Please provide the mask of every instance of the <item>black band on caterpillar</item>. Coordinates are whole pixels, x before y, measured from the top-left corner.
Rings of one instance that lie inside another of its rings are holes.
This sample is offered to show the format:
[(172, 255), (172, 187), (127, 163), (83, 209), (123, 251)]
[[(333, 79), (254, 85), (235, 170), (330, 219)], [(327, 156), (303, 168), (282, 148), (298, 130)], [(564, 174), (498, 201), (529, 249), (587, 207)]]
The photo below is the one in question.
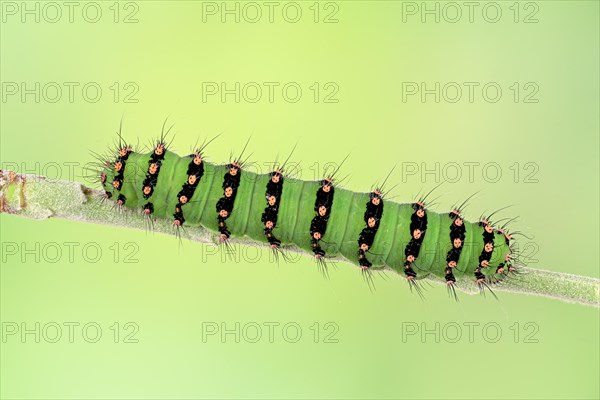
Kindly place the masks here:
[(174, 219), (174, 224), (179, 226), (183, 225), (185, 221), (182, 208), (192, 197), (204, 173), (204, 166), (202, 162), (202, 157), (200, 151), (196, 151), (195, 153), (188, 155), (192, 159), (188, 166), (187, 173), (188, 177), (177, 196), (178, 202), (175, 208)]
[[(143, 183), (142, 192), (143, 199), (149, 200), (154, 193), (154, 189), (157, 183), (161, 165), (167, 150), (165, 144), (161, 139), (157, 144), (152, 153), (148, 162), (148, 169)], [(152, 203), (149, 201), (143, 206), (144, 214), (152, 214), (154, 209)]]
[(452, 222), (450, 226), (450, 230), (449, 237), (450, 235), (451, 248), (448, 252), (446, 257), (447, 267), (445, 271), (445, 277), (447, 282), (457, 282), (451, 270), (456, 267), (459, 260), (464, 245), (466, 230), (462, 216), (460, 214), (460, 210), (454, 209), (449, 214), (450, 219), (451, 217)]
[(481, 269), (488, 267), (491, 259), (494, 248), (494, 230), (492, 225), (485, 219), (480, 221), (479, 225), (484, 227), (482, 235), (484, 245), (481, 253), (478, 259), (479, 261), (478, 265), (474, 272), (475, 278), (478, 283), (484, 282), (486, 278)]
[(230, 237), (231, 233), (228, 229), (225, 221), (231, 215), (240, 182), (241, 172), (241, 168), (238, 162), (235, 161), (227, 165), (228, 172), (225, 172), (222, 187), (224, 191), (223, 196), (217, 201), (216, 205), (218, 228), (222, 238), (226, 239)]
[(333, 182), (329, 177), (320, 182), (321, 187), (316, 191), (316, 199), (314, 208), (316, 215), (311, 222), (310, 229), (312, 250), (315, 256), (319, 258), (325, 256), (325, 252), (321, 247), (319, 243), (326, 232), (327, 224), (330, 214), (334, 196), (334, 191)]
[(425, 209), (425, 205), (423, 201), (414, 202), (412, 206), (415, 211), (411, 216), (410, 230), (411, 238), (405, 249), (405, 255), (406, 257), (404, 267), (404, 271), (409, 279), (416, 277), (416, 272), (412, 269), (412, 265), (418, 257), (423, 240), (425, 236), (425, 232), (427, 228), (427, 215)]
[(370, 199), (366, 204), (366, 210), (364, 214), (364, 219), (366, 226), (360, 233), (358, 241), (359, 248), (358, 253), (358, 257), (359, 265), (364, 269), (370, 268), (373, 264), (366, 258), (366, 253), (371, 248), (378, 230), (383, 211), (383, 203), (382, 194), (378, 189), (369, 194)]
[(269, 243), (273, 247), (280, 247), (281, 241), (275, 237), (272, 231), (276, 227), (279, 207), (283, 186), (283, 179), (282, 170), (277, 169), (270, 174), (270, 178), (266, 186), (265, 196), (267, 204), (261, 217), (261, 221), (264, 226), (264, 233)]
[(504, 227), (498, 229), (498, 233), (504, 235), (505, 242), (509, 249), (509, 253), (506, 254), (504, 261), (497, 266), (496, 271), (497, 274), (501, 274), (505, 272), (514, 272), (515, 270), (512, 264), (511, 252), (512, 252), (510, 245), (511, 236), (506, 230), (505, 232)]
[[(115, 171), (115, 175), (113, 179), (112, 186), (115, 190), (120, 191), (122, 187), (124, 178), (124, 173), (127, 159), (132, 151), (131, 147), (126, 145), (122, 145), (118, 150), (118, 156), (117, 160), (113, 163), (113, 167)], [(123, 194), (119, 193), (119, 195), (116, 202), (120, 205), (124, 205), (126, 198)], [(106, 180), (105, 174), (102, 178), (104, 183)], [(112, 197), (112, 193), (108, 198)]]

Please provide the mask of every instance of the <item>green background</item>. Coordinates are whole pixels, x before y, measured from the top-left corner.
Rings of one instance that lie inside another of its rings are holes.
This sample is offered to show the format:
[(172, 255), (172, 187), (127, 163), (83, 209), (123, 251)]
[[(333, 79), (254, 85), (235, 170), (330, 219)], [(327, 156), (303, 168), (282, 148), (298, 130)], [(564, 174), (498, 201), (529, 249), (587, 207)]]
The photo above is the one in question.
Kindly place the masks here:
[[(342, 171), (350, 176), (344, 185), (353, 190), (366, 191), (398, 163), (391, 180), (399, 184), (391, 195), (401, 202), (436, 184), (436, 176), (403, 176), (402, 165), (481, 162), (471, 183), (465, 166), (461, 180), (440, 186), (438, 210), (443, 211), (480, 189), (467, 208), (468, 218), (511, 204), (502, 216), (521, 216), (514, 227), (527, 233), (532, 267), (598, 277), (599, 5), (596, 1), (539, 1), (531, 4), (519, 3), (519, 22), (514, 22), (513, 2), (497, 2), (503, 13), (498, 23), (486, 22), (477, 7), (472, 24), (465, 13), (457, 23), (402, 15), (404, 4), (392, 1), (319, 3), (319, 23), (314, 23), (314, 2), (298, 2), (303, 13), (299, 23), (285, 22), (278, 7), (270, 24), (266, 14), (256, 23), (203, 15), (201, 2), (146, 1), (117, 5), (121, 12), (115, 24), (112, 2), (97, 2), (103, 13), (99, 23), (88, 23), (81, 17), (82, 2), (70, 24), (66, 15), (56, 23), (4, 14), (1, 30), (1, 81), (43, 85), (49, 82), (97, 82), (104, 91), (97, 103), (86, 101), (78, 90), (70, 103), (66, 90), (57, 102), (25, 97), (1, 95), (1, 166), (15, 165), (22, 172), (45, 173), (70, 179), (66, 163), (76, 163), (76, 180), (85, 181), (81, 167), (92, 159), (89, 150), (102, 152), (113, 142), (122, 115), (127, 140), (144, 144), (157, 136), (165, 117), (175, 124), (174, 150), (185, 154), (198, 139), (225, 133), (206, 150), (212, 161), (226, 162), (232, 150), (239, 151), (251, 133), (251, 159), (263, 165), (300, 143), (292, 159), (302, 164), (302, 179), (316, 179), (315, 163), (337, 162), (352, 152)], [(104, 330), (98, 343), (86, 343), (78, 329), (71, 344), (65, 327), (58, 343), (8, 335), (1, 344), (1, 398), (314, 398), (599, 398), (599, 316), (596, 308), (500, 292), (499, 298), (461, 295), (459, 304), (448, 299), (444, 286), (428, 287), (425, 303), (412, 294), (403, 278), (390, 274), (376, 277), (376, 291), (371, 293), (355, 268), (340, 262), (325, 281), (310, 258), (303, 257), (290, 264), (271, 262), (268, 252), (238, 248), (238, 260), (225, 259), (211, 247), (144, 232), (55, 220), (39, 222), (1, 215), (1, 241), (27, 248), (47, 249), (46, 257), (7, 256), (1, 267), (1, 317), (3, 324), (96, 323)], [(298, 103), (286, 102), (277, 91), (272, 103), (265, 92), (257, 103), (214, 96), (203, 102), (202, 82), (281, 82), (297, 82), (304, 90)], [(413, 96), (402, 102), (402, 82), (481, 82), (497, 82), (504, 91), (498, 103), (486, 102), (478, 90), (471, 104), (465, 91), (457, 103)], [(207, 323), (296, 323), (303, 329), (300, 341), (289, 344), (276, 328), (273, 344), (264, 336), (256, 343), (213, 336), (202, 342), (202, 326)], [(437, 322), (442, 327), (463, 326), (463, 336), (455, 343), (429, 335), (402, 337), (408, 325), (434, 329)], [(496, 183), (482, 177), (481, 164), (497, 162), (503, 175)], [(497, 343), (489, 343), (480, 330), (485, 323), (496, 323), (503, 331)], [(86, 244), (103, 250), (98, 262), (86, 261), (80, 250)], [(136, 343), (124, 343), (124, 323), (137, 323)], [(324, 103), (325, 83), (337, 83), (336, 103)], [(537, 84), (536, 103), (524, 103), (526, 82)], [(136, 104), (123, 101), (128, 81), (137, 84)], [(334, 343), (325, 343), (327, 321), (338, 327)], [(535, 163), (537, 182), (527, 182), (525, 163)], [(79, 242), (71, 263), (63, 243)], [(122, 328), (117, 344), (109, 327), (117, 321)], [(509, 87), (518, 81), (522, 92), (516, 103)], [(52, 242), (62, 246), (62, 256), (53, 263)], [(465, 323), (479, 323), (471, 344)], [(309, 86), (318, 81), (322, 91), (317, 103)], [(536, 10), (537, 23), (523, 23), (524, 16)], [(334, 10), (338, 23), (323, 23), (324, 16)], [(123, 17), (134, 10), (137, 23), (122, 23)], [(310, 328), (317, 321), (321, 325), (317, 344)], [(526, 344), (527, 322), (538, 329)], [(118, 101), (109, 87), (116, 81), (121, 89)], [(514, 323), (519, 323), (519, 339), (514, 341)], [(519, 162), (518, 178), (510, 167)], [(124, 262), (133, 248), (133, 263)], [(114, 263), (114, 242), (120, 250)]]

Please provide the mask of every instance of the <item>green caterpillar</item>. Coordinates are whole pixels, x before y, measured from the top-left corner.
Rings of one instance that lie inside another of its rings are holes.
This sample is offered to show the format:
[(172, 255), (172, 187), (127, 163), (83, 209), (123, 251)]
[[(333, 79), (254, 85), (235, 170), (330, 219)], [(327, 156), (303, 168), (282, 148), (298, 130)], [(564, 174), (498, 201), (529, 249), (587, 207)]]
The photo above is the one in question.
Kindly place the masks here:
[(204, 161), (203, 152), (206, 144), (187, 156), (179, 156), (169, 151), (163, 134), (149, 154), (136, 152), (120, 138), (113, 160), (103, 158), (100, 179), (106, 197), (115, 201), (120, 207), (141, 210), (151, 224), (154, 219), (171, 219), (176, 227), (204, 227), (218, 234), (221, 242), (226, 243), (230, 237), (246, 237), (269, 246), (277, 253), (292, 245), (312, 254), (325, 268), (327, 257), (341, 257), (360, 267), (367, 275), (371, 269), (388, 267), (404, 275), (420, 294), (416, 279), (432, 275), (444, 280), (452, 294), (456, 296), (454, 288), (457, 279), (468, 277), (475, 280), (481, 291), (498, 281), (518, 272), (513, 263), (516, 259), (511, 236), (505, 226), (496, 226), (489, 215), (476, 222), (466, 222), (462, 216), (462, 208), (466, 202), (447, 213), (440, 214), (427, 209), (427, 194), (412, 204), (403, 204), (386, 200), (382, 187), (369, 193), (356, 193), (337, 186), (334, 173), (320, 181), (305, 181), (285, 176), (284, 163), (267, 174), (258, 174), (245, 170), (242, 155), (227, 165), (216, 165)]

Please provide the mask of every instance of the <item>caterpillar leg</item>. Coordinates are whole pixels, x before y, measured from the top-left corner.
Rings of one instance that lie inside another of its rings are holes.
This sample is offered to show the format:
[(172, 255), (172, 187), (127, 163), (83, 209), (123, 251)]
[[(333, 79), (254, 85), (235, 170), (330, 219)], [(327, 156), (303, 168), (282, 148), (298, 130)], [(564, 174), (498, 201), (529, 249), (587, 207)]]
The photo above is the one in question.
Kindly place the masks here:
[[(264, 230), (265, 235), (269, 243), (272, 248), (277, 248), (281, 245), (281, 241), (273, 235), (272, 230), (272, 222), (267, 220), (266, 227)], [(271, 225), (268, 224), (271, 222)], [(270, 228), (268, 227), (271, 226)]]
[[(326, 254), (324, 250), (321, 247), (318, 242), (319, 239), (313, 239), (311, 243), (312, 247), (312, 250), (315, 256), (315, 258), (319, 259), (325, 256)], [(318, 231), (314, 233), (319, 236), (320, 236)]]
[(475, 269), (474, 274), (475, 277), (478, 284), (483, 283), (486, 281), (486, 277), (481, 271), (481, 267), (480, 269), (479, 267)]
[(458, 301), (458, 297), (456, 293), (455, 284), (456, 280), (453, 274), (453, 267), (448, 266), (445, 270), (445, 277), (447, 286), (447, 290), (450, 297), (454, 298), (454, 300)]
[[(359, 264), (363, 270), (365, 270), (371, 267), (372, 263), (368, 260), (366, 256), (366, 252), (368, 248), (364, 243), (359, 250), (358, 252), (358, 256)], [(367, 247), (366, 249), (363, 247)]]
[(408, 280), (414, 280), (414, 277), (415, 279), (417, 275), (416, 273), (412, 268), (411, 263), (405, 263), (404, 268), (404, 272), (407, 277)]
[(312, 250), (315, 255), (315, 258), (320, 258), (326, 255), (325, 251), (321, 247), (319, 243), (323, 235), (326, 228), (327, 220), (319, 215), (315, 216), (311, 223), (311, 242)]
[(173, 223), (174, 225), (179, 226), (183, 225), (185, 221), (181, 207), (183, 205), (180, 203), (178, 204), (177, 204), (175, 213), (173, 214), (174, 218)]
[(454, 285), (456, 281), (456, 279), (453, 274), (453, 268), (450, 266), (448, 266), (445, 270), (445, 279), (447, 284), (450, 285)]

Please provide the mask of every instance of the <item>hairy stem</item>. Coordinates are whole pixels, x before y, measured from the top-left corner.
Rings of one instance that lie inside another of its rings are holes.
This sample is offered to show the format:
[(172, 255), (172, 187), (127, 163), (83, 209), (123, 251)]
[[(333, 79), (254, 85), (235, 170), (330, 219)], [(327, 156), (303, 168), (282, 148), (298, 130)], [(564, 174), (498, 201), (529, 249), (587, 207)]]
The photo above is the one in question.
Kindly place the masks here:
[[(35, 219), (59, 218), (92, 223), (140, 229), (147, 229), (149, 223), (140, 212), (116, 212), (114, 202), (102, 201), (102, 192), (85, 186), (80, 183), (57, 180), (51, 180), (38, 176), (26, 174), (17, 174), (12, 171), (0, 170), (0, 212)], [(554, 298), (564, 301), (600, 307), (600, 280), (595, 278), (522, 267), (519, 274), (493, 286), (493, 290), (505, 291)], [(218, 244), (218, 236), (204, 228), (200, 227), (186, 230), (186, 237), (191, 240), (209, 244)], [(174, 236), (176, 232), (170, 220), (158, 219), (153, 222), (153, 231)], [(457, 288), (464, 292), (472, 294), (479, 291), (473, 280), (462, 279)], [(239, 239), (231, 241), (249, 245), (258, 245), (254, 241)], [(434, 277), (431, 279), (443, 284), (445, 283)]]

